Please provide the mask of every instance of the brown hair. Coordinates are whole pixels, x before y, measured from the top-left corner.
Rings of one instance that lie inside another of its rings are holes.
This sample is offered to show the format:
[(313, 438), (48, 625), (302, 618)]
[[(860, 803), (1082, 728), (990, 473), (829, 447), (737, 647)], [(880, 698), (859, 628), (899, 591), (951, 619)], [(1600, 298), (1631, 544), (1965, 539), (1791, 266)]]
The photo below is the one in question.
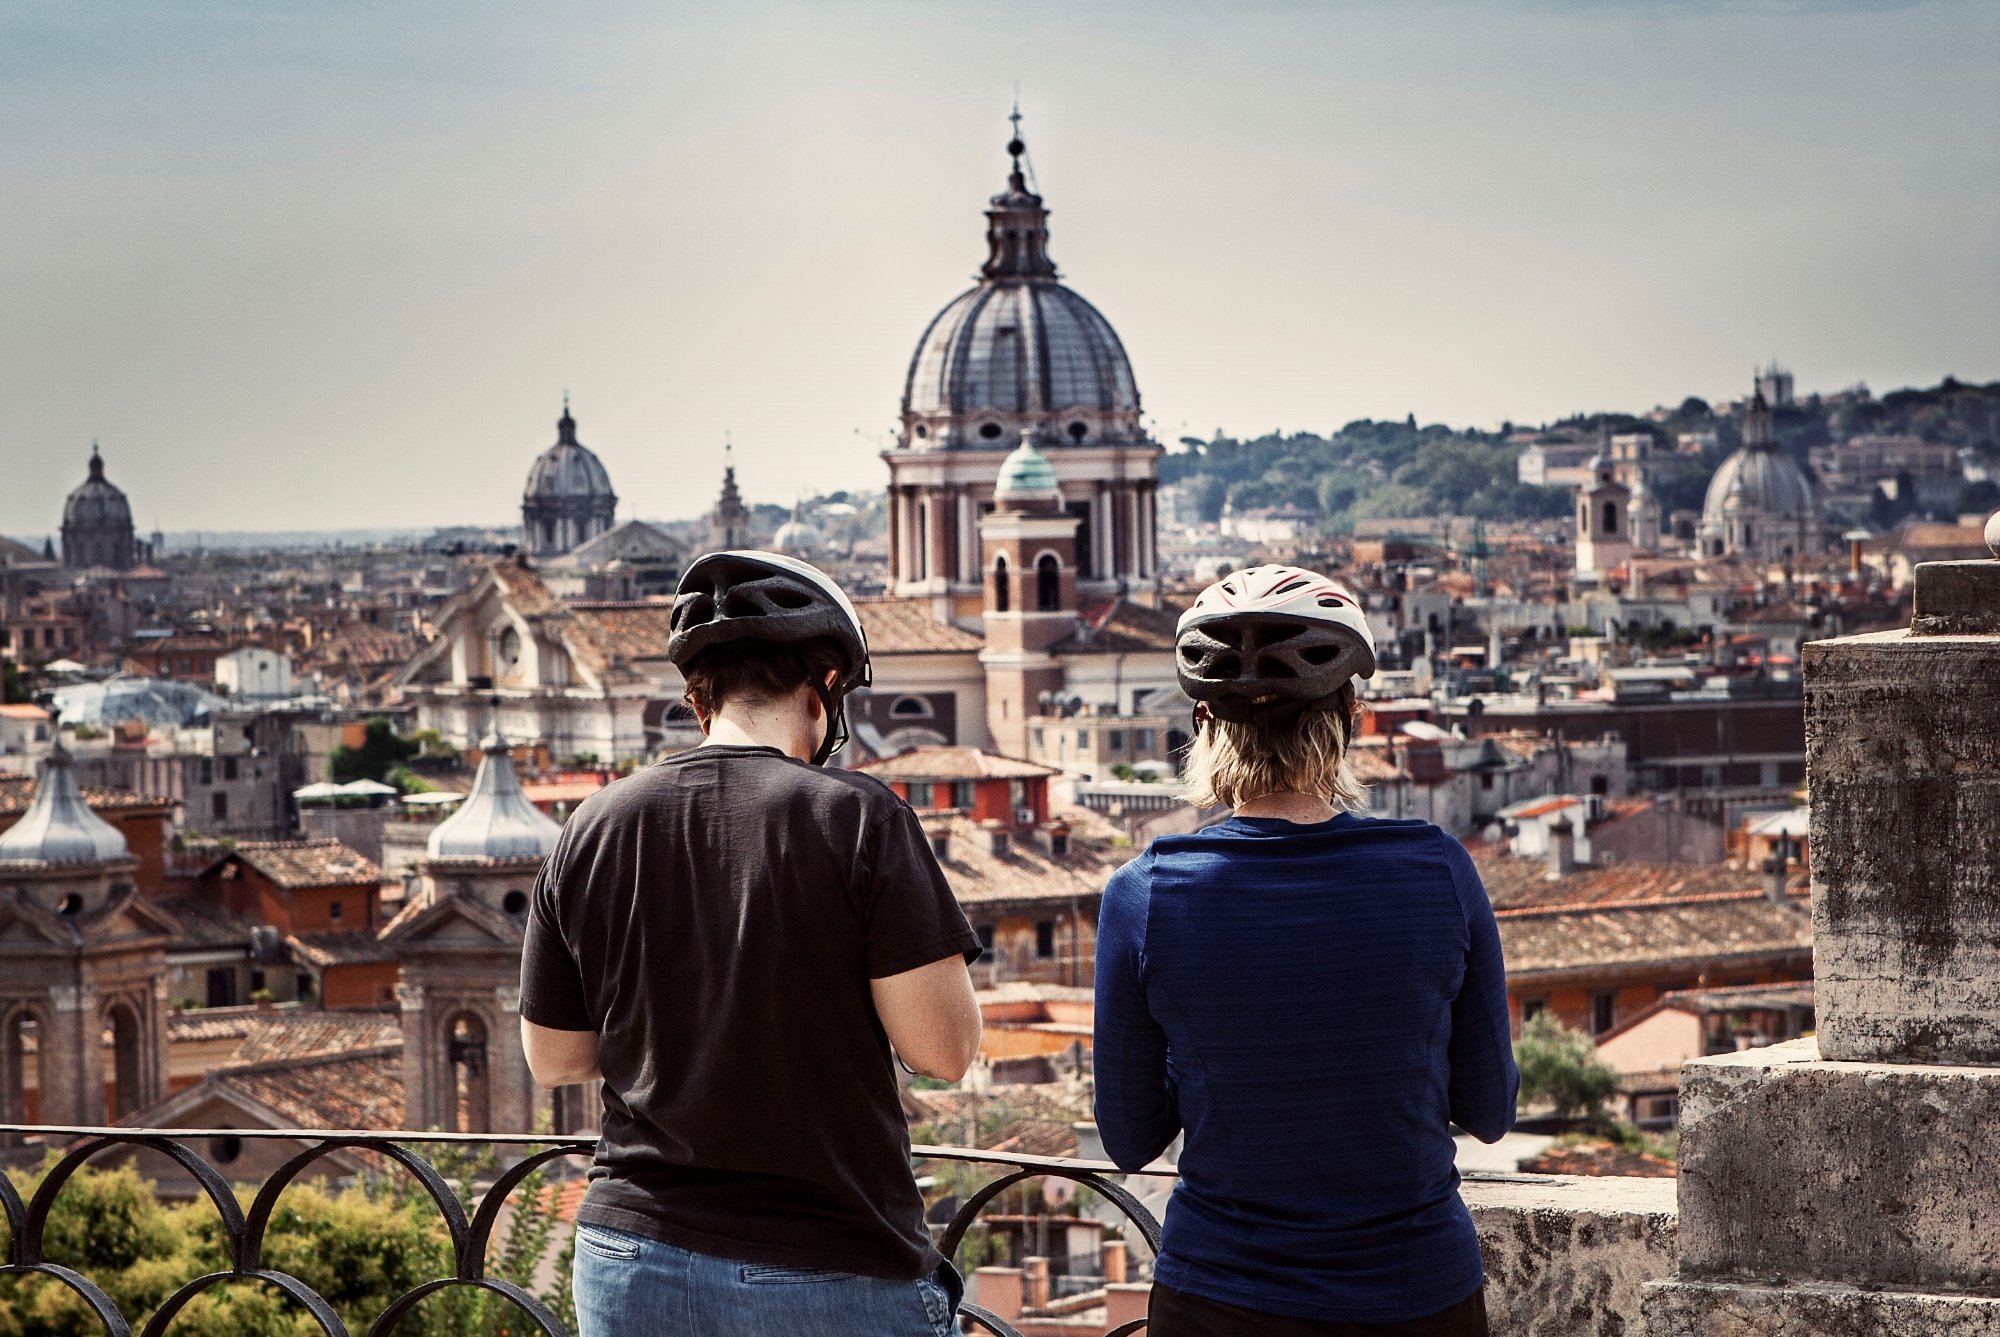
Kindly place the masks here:
[(1268, 794), (1294, 792), (1318, 795), (1338, 808), (1356, 807), (1362, 798), (1362, 786), (1353, 776), (1348, 759), (1353, 698), (1350, 686), (1332, 709), (1295, 713), (1279, 712), (1239, 722), (1211, 716), (1200, 724), (1186, 762), (1185, 779), (1188, 800), (1201, 808), (1218, 804), (1234, 808)]
[(845, 662), (839, 646), (827, 637), (794, 643), (746, 640), (718, 645), (706, 651), (686, 667), (684, 701), (702, 717), (712, 717), (725, 703), (736, 699), (759, 705), (783, 699), (813, 681), (823, 681), (828, 670), (838, 670)]

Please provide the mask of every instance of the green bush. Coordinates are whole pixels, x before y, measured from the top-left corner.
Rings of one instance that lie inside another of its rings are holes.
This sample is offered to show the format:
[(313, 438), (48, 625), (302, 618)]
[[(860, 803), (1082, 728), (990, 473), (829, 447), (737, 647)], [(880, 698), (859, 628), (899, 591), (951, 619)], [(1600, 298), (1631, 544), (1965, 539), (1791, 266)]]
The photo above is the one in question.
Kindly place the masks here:
[[(434, 1206), (413, 1179), (397, 1171), (335, 1192), (320, 1179), (291, 1186), (281, 1197), (265, 1237), (264, 1265), (296, 1277), (327, 1299), (352, 1333), (364, 1333), (393, 1299), (429, 1279), (452, 1274), (449, 1239)], [(162, 1204), (150, 1183), (129, 1166), (82, 1169), (67, 1183), (48, 1219), (44, 1239), (46, 1260), (75, 1268), (108, 1293), (136, 1331), (186, 1281), (227, 1267), (227, 1241), (213, 1206), (204, 1198), (181, 1204)], [(188, 1303), (168, 1329), (170, 1337), (317, 1337), (319, 1326), (294, 1303), (261, 1282), (216, 1285)], [(556, 1238), (558, 1185), (537, 1171), (514, 1191), (512, 1221), (488, 1249), (488, 1274), (534, 1291), (534, 1272)], [(103, 1330), (74, 1293), (47, 1278), (0, 1278), (0, 1337), (97, 1337)], [(465, 1288), (451, 1288), (428, 1297), (398, 1324), (397, 1337), (515, 1337), (534, 1328), (502, 1297)], [(474, 1201), (474, 1179), (493, 1169), (490, 1156), (439, 1156), (433, 1161), (451, 1179), (463, 1203)], [(537, 1296), (576, 1330), (569, 1288), (570, 1248), (566, 1243), (555, 1259), (556, 1285)], [(56, 1159), (52, 1152), (39, 1172), (11, 1172), (24, 1198)], [(254, 1188), (238, 1187), (240, 1205), (249, 1208)]]

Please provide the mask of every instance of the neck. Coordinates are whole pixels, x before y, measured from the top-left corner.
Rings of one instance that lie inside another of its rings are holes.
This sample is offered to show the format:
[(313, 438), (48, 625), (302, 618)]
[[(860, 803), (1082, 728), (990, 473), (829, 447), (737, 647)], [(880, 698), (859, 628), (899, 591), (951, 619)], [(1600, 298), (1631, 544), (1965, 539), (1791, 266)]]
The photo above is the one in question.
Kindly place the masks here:
[(1337, 814), (1337, 810), (1321, 795), (1296, 792), (1282, 792), (1261, 795), (1238, 806), (1234, 814), (1243, 817), (1279, 819), (1296, 824), (1315, 824), (1327, 821)]
[(817, 700), (807, 693), (807, 701), (786, 700), (777, 702), (752, 704), (725, 703), (706, 723), (704, 745), (772, 747), (801, 761), (810, 761), (821, 742), (823, 723)]

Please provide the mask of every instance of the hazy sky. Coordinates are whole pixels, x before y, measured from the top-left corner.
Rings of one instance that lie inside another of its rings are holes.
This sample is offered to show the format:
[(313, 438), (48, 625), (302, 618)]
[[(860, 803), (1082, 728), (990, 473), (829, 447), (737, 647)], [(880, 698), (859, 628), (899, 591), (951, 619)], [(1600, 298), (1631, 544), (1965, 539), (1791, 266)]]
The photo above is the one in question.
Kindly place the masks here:
[(1483, 424), (1742, 391), (1755, 363), (1777, 354), (1809, 389), (2000, 377), (2000, 4), (1591, 0), (1345, 3), (1041, 2), (620, 3), (12, 0), (0, 21), (0, 532), (47, 533), (97, 436), (144, 529), (343, 527), (504, 521), (569, 389), (583, 438), (608, 464), (625, 516), (687, 516), (711, 503), (727, 430), (750, 498), (787, 503), (801, 487), (877, 486), (914, 340), (983, 259), (983, 203), (1003, 183), (1005, 116), (1017, 81), (1058, 265), (1121, 331), (1157, 436), (1331, 428), (1362, 415)]

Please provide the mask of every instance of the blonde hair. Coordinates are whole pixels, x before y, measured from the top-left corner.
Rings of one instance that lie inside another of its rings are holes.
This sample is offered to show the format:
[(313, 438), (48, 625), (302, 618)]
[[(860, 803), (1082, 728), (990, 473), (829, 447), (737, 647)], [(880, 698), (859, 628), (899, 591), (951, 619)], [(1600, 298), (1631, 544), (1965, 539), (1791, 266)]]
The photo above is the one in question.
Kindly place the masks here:
[(1351, 730), (1351, 694), (1345, 693), (1333, 710), (1310, 710), (1301, 715), (1262, 716), (1244, 723), (1209, 717), (1198, 726), (1185, 768), (1186, 798), (1199, 807), (1222, 805), (1234, 808), (1268, 794), (1293, 792), (1319, 795), (1338, 809), (1359, 806), (1364, 793), (1349, 764), (1348, 747)]

